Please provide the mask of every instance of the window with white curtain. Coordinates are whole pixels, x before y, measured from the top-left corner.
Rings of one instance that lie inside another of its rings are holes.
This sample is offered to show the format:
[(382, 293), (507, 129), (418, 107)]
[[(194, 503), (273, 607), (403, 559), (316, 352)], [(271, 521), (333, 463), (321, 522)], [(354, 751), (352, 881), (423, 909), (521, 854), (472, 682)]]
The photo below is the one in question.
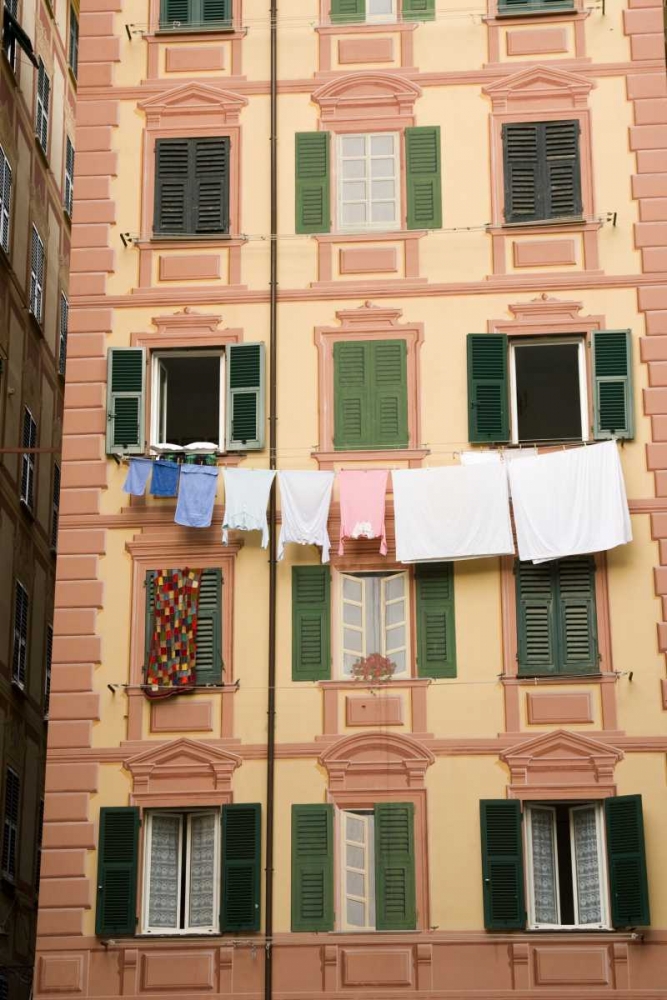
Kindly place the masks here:
[(343, 676), (349, 677), (356, 662), (376, 653), (388, 658), (394, 665), (394, 676), (405, 676), (408, 670), (409, 619), (408, 606), (408, 574), (404, 572), (394, 573), (375, 573), (341, 574), (340, 601), (341, 608), (340, 621), (341, 645), (342, 655), (339, 659)]
[(526, 846), (528, 885), (529, 923), (533, 928), (570, 927), (607, 928), (609, 924), (603, 815), (601, 803), (553, 804), (540, 803), (526, 806)]
[(339, 230), (354, 232), (377, 230), (397, 229), (400, 223), (399, 150), (399, 135), (394, 133), (339, 135), (337, 142), (338, 211), (337, 226)]
[(145, 845), (143, 908), (143, 931), (148, 934), (219, 933), (220, 835), (220, 814), (218, 810), (184, 812), (158, 811), (148, 813)]

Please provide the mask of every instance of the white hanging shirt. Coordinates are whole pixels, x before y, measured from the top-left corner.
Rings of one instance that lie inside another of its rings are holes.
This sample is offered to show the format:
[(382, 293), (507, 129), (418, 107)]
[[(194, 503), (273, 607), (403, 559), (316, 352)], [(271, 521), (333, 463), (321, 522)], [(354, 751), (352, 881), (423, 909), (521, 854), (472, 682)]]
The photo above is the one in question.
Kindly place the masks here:
[(632, 533), (622, 470), (616, 441), (608, 442), (545, 454), (509, 465), (509, 475), (520, 560), (538, 562), (607, 550), (631, 541)]
[(508, 483), (505, 468), (501, 463), (484, 463), (475, 465), (393, 471), (393, 484), (397, 561), (404, 562), (480, 558), (514, 553), (509, 507)]
[(224, 469), (223, 473), (225, 489), (224, 517), (222, 527), (222, 542), (228, 544), (228, 530), (262, 531), (262, 547), (267, 548), (269, 537), (267, 514), (267, 508), (270, 490), (276, 473), (270, 470)]
[(334, 472), (310, 471), (278, 472), (281, 495), (281, 511), (282, 523), (278, 547), (278, 560), (283, 558), (285, 545), (290, 542), (305, 545), (310, 544), (322, 546), (322, 563), (329, 562), (330, 543), (327, 526), (334, 476)]

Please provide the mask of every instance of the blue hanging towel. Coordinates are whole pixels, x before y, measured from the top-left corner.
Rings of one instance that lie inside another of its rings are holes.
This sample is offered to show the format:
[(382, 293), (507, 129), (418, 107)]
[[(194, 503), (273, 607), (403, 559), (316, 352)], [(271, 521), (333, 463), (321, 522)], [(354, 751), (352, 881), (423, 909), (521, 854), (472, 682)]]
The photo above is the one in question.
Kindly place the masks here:
[(143, 458), (130, 459), (127, 476), (122, 488), (125, 493), (136, 496), (143, 496), (145, 492), (146, 486), (151, 470), (153, 464), (151, 459)]
[(183, 465), (181, 471), (177, 505), (175, 515), (175, 522), (184, 526), (197, 527), (208, 527), (211, 523), (217, 489), (218, 467)]
[(156, 460), (154, 464), (153, 474), (151, 484), (151, 494), (156, 497), (176, 497), (178, 493), (178, 489), (180, 465), (177, 462), (165, 460)]

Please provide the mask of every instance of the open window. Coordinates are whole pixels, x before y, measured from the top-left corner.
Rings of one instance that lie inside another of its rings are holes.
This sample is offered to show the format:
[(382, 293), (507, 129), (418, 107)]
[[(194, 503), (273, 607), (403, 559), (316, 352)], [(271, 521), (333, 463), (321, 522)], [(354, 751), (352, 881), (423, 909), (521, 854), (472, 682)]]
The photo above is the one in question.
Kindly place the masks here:
[(409, 577), (407, 572), (387, 573), (340, 573), (340, 643), (339, 674), (347, 679), (353, 677), (355, 664), (362, 663), (375, 654), (387, 659), (393, 666), (392, 677), (408, 676), (409, 626)]
[(167, 351), (153, 353), (151, 358), (152, 372), (151, 445), (164, 447), (169, 444), (184, 446), (199, 442), (210, 442), (219, 451), (224, 451), (225, 429), (225, 356), (223, 351)]
[(511, 424), (513, 442), (556, 441), (587, 441), (589, 436), (588, 401), (586, 371), (585, 338), (578, 337), (518, 339), (509, 343)]

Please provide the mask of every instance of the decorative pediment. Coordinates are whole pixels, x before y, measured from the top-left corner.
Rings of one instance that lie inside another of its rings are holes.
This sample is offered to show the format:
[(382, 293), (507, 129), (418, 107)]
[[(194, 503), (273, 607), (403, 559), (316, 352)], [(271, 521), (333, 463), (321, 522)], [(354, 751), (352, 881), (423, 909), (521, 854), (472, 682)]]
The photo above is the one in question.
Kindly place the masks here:
[(494, 112), (527, 112), (533, 110), (555, 111), (570, 108), (586, 108), (588, 94), (595, 84), (587, 78), (559, 69), (553, 69), (544, 65), (538, 65), (520, 71), (482, 88), (484, 93), (491, 98)]
[(327, 83), (313, 93), (313, 100), (320, 106), (322, 122), (350, 121), (356, 119), (398, 118), (403, 119), (412, 117), (415, 100), (422, 94), (421, 88), (408, 79), (395, 74), (373, 73), (356, 73)]
[(525, 799), (535, 798), (576, 799), (592, 797), (603, 797), (615, 794), (614, 767), (623, 757), (622, 751), (576, 732), (558, 730), (518, 744), (501, 754), (500, 759), (509, 766), (511, 777), (510, 796)]
[(435, 761), (430, 751), (417, 741), (407, 736), (383, 732), (356, 734), (342, 739), (332, 745), (321, 755), (319, 762), (328, 771), (330, 791), (371, 791), (375, 789), (392, 790), (423, 788), (426, 769)]
[(343, 327), (375, 327), (379, 324), (386, 326), (397, 326), (399, 320), (402, 315), (402, 310), (389, 307), (374, 305), (368, 300), (356, 308), (336, 311), (336, 316)]
[(139, 109), (145, 112), (148, 128), (181, 125), (191, 127), (238, 124), (241, 109), (248, 104), (248, 100), (239, 94), (203, 84), (185, 84), (180, 87), (161, 93), (138, 104)]
[(168, 806), (182, 804), (186, 795), (188, 802), (201, 805), (208, 804), (213, 805), (228, 802), (231, 797), (231, 781), (234, 771), (242, 762), (238, 756), (218, 747), (186, 738), (181, 738), (166, 744), (160, 744), (127, 759), (123, 766), (131, 773), (133, 781), (132, 803), (145, 806)]

